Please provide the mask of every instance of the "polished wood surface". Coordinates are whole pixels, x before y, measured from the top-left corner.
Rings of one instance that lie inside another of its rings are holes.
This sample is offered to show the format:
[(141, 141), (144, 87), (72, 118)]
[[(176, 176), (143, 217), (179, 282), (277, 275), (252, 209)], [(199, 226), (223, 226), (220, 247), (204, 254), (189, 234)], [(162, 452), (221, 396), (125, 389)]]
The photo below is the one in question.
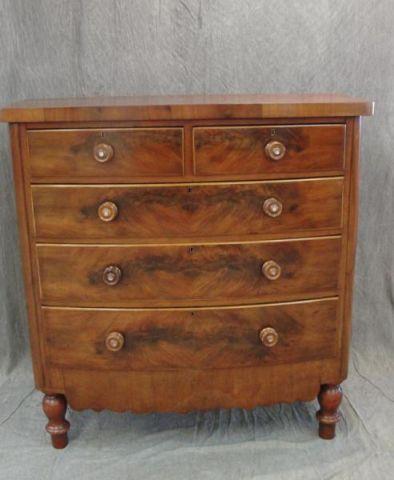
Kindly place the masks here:
[(276, 261), (272, 260), (268, 260), (263, 263), (261, 270), (263, 274), (266, 278), (267, 279), (272, 281), (277, 280), (281, 277), (282, 273), (282, 266), (277, 263)]
[[(337, 350), (338, 307), (337, 300), (331, 299), (325, 301), (307, 302), (257, 307), (184, 310), (155, 310), (143, 311), (115, 310), (57, 309), (45, 308), (43, 313), (47, 359), (50, 364), (61, 367), (102, 369), (111, 370), (164, 370), (176, 368), (207, 368), (214, 369), (244, 367), (308, 361), (334, 357)], [(264, 338), (268, 336), (267, 327), (275, 330), (278, 337), (276, 345), (262, 343), (261, 330), (266, 329)], [(113, 339), (113, 347), (108, 349), (108, 341)]]
[(335, 428), (340, 418), (338, 410), (343, 396), (341, 385), (323, 384), (318, 396), (318, 400), (320, 408), (316, 415), (319, 422), (319, 435), (321, 438), (329, 440), (335, 437)]
[[(230, 177), (234, 174), (243, 175), (257, 174), (262, 172), (286, 174), (296, 172), (307, 174), (312, 171), (316, 172), (322, 175), (328, 171), (344, 169), (344, 149), (345, 129), (343, 125), (318, 126), (275, 126), (270, 127), (252, 126), (236, 127), (238, 126), (216, 128), (212, 127), (200, 127), (194, 129), (194, 170), (197, 175), (220, 175), (224, 178)], [(267, 153), (266, 148), (273, 140), (285, 146), (283, 154), (274, 159)]]
[[(40, 272), (41, 300), (44, 305), (60, 305), (116, 307), (183, 306), (206, 305), (228, 305), (311, 298), (336, 295), (338, 291), (338, 265), (341, 253), (341, 240), (337, 236), (321, 239), (218, 245), (196, 245), (135, 247), (131, 246), (84, 246), (38, 245)], [(267, 279), (261, 269), (267, 260), (274, 260), (281, 268), (281, 276), (276, 280)], [(111, 287), (103, 279), (103, 274), (109, 266), (121, 269), (121, 280)]]
[(282, 402), (309, 401), (315, 400), (319, 392), (321, 383), (332, 382), (337, 376), (337, 362), (334, 358), (300, 363), (221, 369), (175, 369), (156, 371), (116, 371), (85, 369), (63, 369), (62, 381), (56, 385), (63, 389), (71, 407), (76, 410), (91, 409), (99, 411), (105, 409), (121, 412), (131, 411), (138, 413), (157, 412), (174, 412), (183, 413), (194, 411), (229, 408), (250, 408)]
[[(88, 124), (92, 130), (102, 130), (111, 125), (113, 130), (132, 129), (170, 129), (179, 128), (183, 129), (183, 156), (184, 166), (183, 171), (170, 177), (155, 176), (148, 172), (145, 176), (119, 176), (119, 172), (114, 171), (112, 175), (102, 175), (102, 169), (98, 168), (96, 174), (88, 177), (82, 177), (76, 172), (71, 172), (65, 175), (61, 175), (57, 172), (52, 176), (44, 172), (42, 176), (34, 175), (34, 183), (41, 184), (118, 184), (175, 182), (173, 183), (188, 182), (203, 182), (210, 181), (223, 182), (223, 176), (219, 174), (206, 176), (194, 174), (194, 159), (193, 132), (194, 128), (211, 127), (252, 127), (295, 126), (294, 119), (283, 119), (279, 118), (274, 121), (266, 119), (253, 120), (241, 119), (234, 121), (223, 119), (215, 121), (215, 125), (206, 119), (198, 120), (198, 122), (186, 121), (141, 121), (116, 122), (109, 124), (98, 122)], [(72, 123), (63, 123), (49, 122), (44, 124), (34, 123), (25, 124), (27, 131), (45, 131), (50, 132), (55, 131), (86, 130), (86, 122)], [(268, 171), (262, 170), (257, 173), (231, 173), (225, 180), (232, 181), (247, 180), (251, 181), (283, 179), (284, 175), (279, 171)], [(316, 170), (308, 171), (307, 178), (326, 176), (330, 177), (343, 175), (344, 169), (342, 165), (340, 169), (327, 170), (322, 173)], [(347, 119), (341, 118), (317, 118), (315, 126), (329, 125), (346, 126)], [(296, 178), (305, 179), (305, 173), (295, 170), (285, 174), (285, 179)], [(311, 126), (310, 119), (297, 119), (297, 126)], [(114, 156), (111, 160), (104, 162), (99, 162), (95, 159), (93, 150), (94, 161), (99, 167), (101, 163), (108, 165), (112, 163)], [(25, 161), (27, 170), (30, 162), (27, 144)]]
[[(32, 186), (36, 237), (38, 241), (81, 242), (110, 241), (114, 243), (125, 241), (156, 241), (174, 239), (257, 237), (268, 237), (275, 235), (311, 233), (321, 234), (340, 233), (342, 225), (342, 210), (343, 178), (314, 180), (273, 182), (199, 184), (133, 186), (91, 185), (87, 188), (83, 186)], [(277, 212), (271, 215), (268, 208), (280, 202)]]
[(74, 409), (159, 412), (245, 407), (313, 399), (320, 393), (319, 430), (321, 438), (333, 438), (341, 395), (340, 383), (346, 378), (350, 338), (352, 286), (356, 240), (360, 125), (359, 115), (372, 113), (373, 103), (339, 96), (253, 96), (173, 97), (27, 102), (1, 111), (2, 118), (11, 120), (11, 141), (35, 380), (36, 386), (46, 394), (43, 407), (49, 419), (48, 429), (55, 448), (66, 446), (68, 423), (65, 419), (67, 400)]
[(0, 121), (13, 122), (39, 122), (54, 121), (59, 122), (137, 120), (193, 119), (206, 118), (212, 119), (233, 118), (272, 118), (327, 117), (371, 115), (374, 109), (374, 104), (363, 99), (343, 95), (329, 94), (252, 94), (220, 95), (184, 95), (76, 98), (32, 100), (19, 102), (2, 109), (0, 113)]
[(279, 339), (279, 333), (275, 328), (271, 327), (265, 327), (260, 331), (259, 336), (260, 340), (263, 345), (268, 348), (272, 348), (278, 343)]
[[(113, 202), (109, 201), (105, 201), (105, 202), (100, 203), (97, 209), (97, 215), (100, 220), (104, 222), (111, 222), (115, 220), (117, 218), (119, 211), (117, 204)], [(66, 190), (64, 193), (68, 193)]]
[(30, 345), (33, 362), (33, 369), (36, 388), (43, 389), (45, 386), (45, 367), (42, 352), (42, 340), (40, 320), (40, 304), (38, 288), (38, 273), (36, 261), (34, 241), (32, 239), (32, 219), (29, 214), (31, 210), (31, 197), (24, 169), (25, 162), (25, 158), (22, 139), (25, 138), (25, 130), (24, 126), (14, 124), (10, 126), (10, 139), (12, 155), (15, 193), (17, 210), (19, 237), (19, 241), (21, 252), (27, 311), (28, 312)]
[[(125, 341), (125, 337), (123, 333), (115, 331), (112, 331), (106, 336), (105, 341), (105, 348), (110, 352), (117, 352), (123, 349)], [(50, 339), (48, 343), (51, 345), (52, 343)]]
[(68, 431), (70, 427), (69, 422), (64, 418), (67, 410), (67, 401), (64, 395), (58, 394), (56, 395), (45, 395), (43, 399), (43, 410), (49, 421), (46, 426), (46, 431), (50, 434), (53, 447), (57, 449), (62, 449), (66, 447), (68, 443)]
[(347, 228), (343, 237), (343, 250), (347, 252), (343, 257), (345, 276), (343, 280), (343, 293), (342, 298), (344, 311), (344, 315), (347, 320), (343, 325), (343, 329), (341, 355), (341, 377), (346, 379), (348, 370), (349, 356), (351, 337), (351, 325), (353, 294), (353, 289), (355, 266), (357, 241), (359, 198), (359, 174), (360, 152), (360, 140), (361, 118), (356, 118), (353, 122), (349, 122), (348, 130), (349, 134), (347, 143), (349, 155), (351, 162), (348, 167), (346, 196), (348, 196), (348, 210), (345, 216)]
[[(30, 164), (30, 174), (33, 180), (37, 177), (61, 177), (69, 175), (86, 179), (97, 176), (133, 177), (162, 177), (181, 176), (183, 172), (183, 134), (181, 128), (149, 128), (115, 129), (104, 129), (72, 130), (33, 130), (28, 133), (28, 141)], [(100, 161), (95, 147), (105, 144), (114, 152), (109, 156), (104, 151), (103, 158), (109, 158), (105, 161)]]

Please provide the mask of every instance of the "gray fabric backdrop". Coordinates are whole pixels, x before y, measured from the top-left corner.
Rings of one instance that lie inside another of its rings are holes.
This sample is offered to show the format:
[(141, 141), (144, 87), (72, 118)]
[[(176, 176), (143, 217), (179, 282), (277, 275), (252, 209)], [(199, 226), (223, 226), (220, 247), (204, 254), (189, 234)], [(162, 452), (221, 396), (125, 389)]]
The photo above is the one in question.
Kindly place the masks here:
[(126, 478), (283, 479), (391, 479), (394, 475), (394, 365), (393, 310), (394, 302), (393, 261), (394, 205), (393, 201), (394, 73), (394, 4), (392, 0), (238, 0), (0, 0), (0, 106), (17, 99), (45, 97), (144, 94), (271, 92), (342, 92), (366, 97), (377, 101), (376, 116), (363, 122), (360, 225), (355, 292), (352, 360), (342, 409), (347, 419), (341, 422), (337, 439), (329, 444), (316, 438), (314, 415), (316, 404), (283, 405), (246, 411), (238, 410), (178, 415), (142, 415), (82, 412), (70, 414), (73, 426), (69, 448), (59, 453), (49, 448), (43, 429), (44, 419), (40, 409), (41, 395), (33, 390), (28, 352), (26, 319), (18, 249), (11, 166), (6, 126), (0, 126), (0, 363), (0, 479)]

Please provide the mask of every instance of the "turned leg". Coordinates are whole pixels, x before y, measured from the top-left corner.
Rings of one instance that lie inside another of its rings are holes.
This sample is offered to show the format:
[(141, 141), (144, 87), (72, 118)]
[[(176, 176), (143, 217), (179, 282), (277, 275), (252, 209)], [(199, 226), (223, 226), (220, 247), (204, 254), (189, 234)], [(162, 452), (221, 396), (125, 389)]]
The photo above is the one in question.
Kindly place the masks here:
[(320, 405), (320, 409), (317, 413), (317, 418), (319, 422), (319, 436), (324, 439), (331, 439), (335, 437), (335, 430), (336, 424), (339, 420), (339, 416), (338, 409), (343, 395), (341, 386), (333, 384), (326, 384), (321, 386), (320, 392), (318, 396), (318, 401)]
[(65, 418), (67, 407), (67, 402), (65, 396), (61, 394), (57, 394), (53, 395), (45, 395), (43, 399), (43, 410), (49, 421), (46, 426), (46, 430), (51, 436), (52, 444), (54, 448), (59, 449), (65, 448), (68, 443), (68, 438), (67, 433), (70, 427), (69, 423)]

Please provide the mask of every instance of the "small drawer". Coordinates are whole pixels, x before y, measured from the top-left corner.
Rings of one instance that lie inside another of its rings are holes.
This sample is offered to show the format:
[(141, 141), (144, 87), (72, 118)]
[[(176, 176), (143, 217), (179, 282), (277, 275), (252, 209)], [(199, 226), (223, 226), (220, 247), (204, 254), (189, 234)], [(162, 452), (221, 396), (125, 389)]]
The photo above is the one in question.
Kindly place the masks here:
[(253, 175), (297, 174), (301, 176), (310, 174), (321, 175), (343, 172), (344, 166), (345, 125), (309, 126), (277, 126), (199, 127), (193, 129), (194, 147), (194, 169), (197, 176), (245, 177)]
[(274, 235), (308, 232), (337, 232), (341, 229), (343, 178), (274, 182), (258, 182), (233, 184), (165, 186), (37, 186), (32, 187), (35, 217), (36, 237), (42, 241), (110, 241), (114, 243), (121, 241), (157, 241), (169, 239), (220, 237), (259, 236), (266, 237)]
[(28, 132), (28, 141), (30, 156), (30, 169), (32, 180), (37, 181), (49, 178), (55, 179), (59, 178), (66, 182), (75, 179), (87, 180), (117, 178), (122, 182), (126, 178), (183, 176), (183, 130), (179, 128), (126, 128), (122, 129), (50, 130), (33, 130)]
[(216, 305), (229, 305), (312, 298), (337, 295), (338, 291), (339, 264), (342, 240), (336, 236), (322, 239), (297, 240), (236, 244), (153, 246), (97, 246), (37, 245), (39, 265), (42, 305), (73, 306), (132, 307)]
[(338, 302), (335, 298), (326, 300), (244, 308), (199, 309), (189, 310), (112, 310), (84, 309), (80, 310), (43, 308), (43, 324), (45, 348), (49, 364), (57, 367), (102, 370), (134, 370), (203, 369), (233, 368), (301, 362), (331, 358), (336, 355), (338, 342)]

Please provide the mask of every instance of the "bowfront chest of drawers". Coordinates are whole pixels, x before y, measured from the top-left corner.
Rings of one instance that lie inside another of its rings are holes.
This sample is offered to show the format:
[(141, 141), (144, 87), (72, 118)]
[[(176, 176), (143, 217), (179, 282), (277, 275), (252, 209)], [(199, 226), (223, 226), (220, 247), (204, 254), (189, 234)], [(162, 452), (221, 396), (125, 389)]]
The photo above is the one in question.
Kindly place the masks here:
[(68, 402), (76, 410), (86, 409), (143, 412), (184, 412), (195, 410), (253, 406), (318, 398), (321, 407), (317, 414), (320, 437), (333, 438), (342, 394), (340, 384), (347, 375), (351, 313), (351, 298), (355, 248), (360, 115), (372, 115), (373, 105), (360, 99), (329, 95), (275, 96), (254, 95), (248, 96), (99, 98), (25, 102), (2, 110), (2, 121), (9, 121), (35, 380), (37, 387), (45, 393), (43, 408), (49, 420), (47, 428), (56, 449), (66, 446), (69, 424), (65, 417)]

